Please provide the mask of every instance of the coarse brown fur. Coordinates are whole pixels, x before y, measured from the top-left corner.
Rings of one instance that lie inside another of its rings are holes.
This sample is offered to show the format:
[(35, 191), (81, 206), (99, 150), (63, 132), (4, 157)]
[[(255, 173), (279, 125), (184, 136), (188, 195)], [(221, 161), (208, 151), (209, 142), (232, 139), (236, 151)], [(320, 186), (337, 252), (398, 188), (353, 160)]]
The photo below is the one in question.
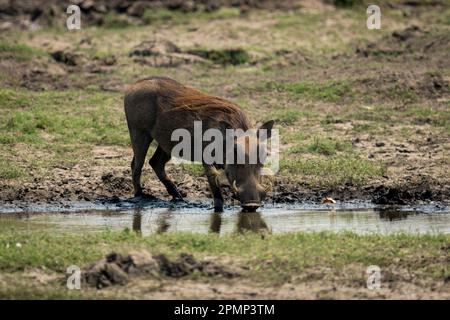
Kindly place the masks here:
[[(170, 160), (172, 149), (179, 141), (172, 141), (172, 133), (177, 129), (186, 129), (193, 137), (194, 131), (194, 121), (201, 121), (203, 131), (212, 128), (217, 128), (225, 135), (226, 129), (241, 129), (245, 131), (251, 128), (250, 121), (240, 107), (230, 101), (204, 93), (196, 89), (181, 84), (169, 78), (161, 77), (151, 77), (138, 81), (127, 88), (124, 103), (126, 116), (134, 154), (132, 165), (133, 184), (136, 196), (143, 195), (140, 180), (141, 171), (149, 145), (155, 139), (159, 146), (150, 160), (150, 164), (161, 181), (166, 187), (169, 194), (178, 199), (182, 198), (174, 184), (167, 176), (164, 169), (166, 163)], [(263, 193), (259, 184), (259, 173), (249, 165), (240, 166), (224, 165), (229, 181), (240, 187), (235, 190), (243, 205), (247, 203), (255, 207), (259, 206)], [(223, 203), (221, 192), (216, 179), (214, 169), (210, 166), (205, 165), (206, 172), (215, 200), (215, 210), (221, 210)], [(242, 145), (246, 151), (245, 140), (236, 140), (236, 146)], [(271, 130), (273, 122), (268, 122), (264, 128)], [(204, 141), (203, 148), (208, 144)], [(254, 140), (258, 140), (255, 135)], [(187, 160), (195, 160), (191, 158)]]

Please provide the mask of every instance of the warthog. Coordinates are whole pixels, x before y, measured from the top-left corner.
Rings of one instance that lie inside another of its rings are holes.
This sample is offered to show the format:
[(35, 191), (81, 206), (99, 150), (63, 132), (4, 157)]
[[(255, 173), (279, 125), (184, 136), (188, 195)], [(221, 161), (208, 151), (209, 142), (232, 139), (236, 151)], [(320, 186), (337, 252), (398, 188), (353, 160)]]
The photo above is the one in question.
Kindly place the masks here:
[[(249, 120), (240, 107), (224, 99), (206, 94), (197, 90), (183, 85), (171, 79), (163, 77), (151, 77), (139, 81), (127, 88), (124, 102), (126, 117), (134, 155), (131, 165), (134, 190), (137, 197), (144, 196), (140, 182), (141, 172), (150, 143), (154, 140), (159, 144), (149, 162), (154, 171), (169, 193), (175, 199), (182, 199), (181, 194), (165, 172), (165, 164), (171, 159), (172, 149), (179, 143), (171, 138), (174, 130), (182, 128), (187, 130), (193, 135), (195, 121), (201, 121), (203, 131), (212, 128), (220, 129), (224, 138), (231, 129), (241, 129), (246, 132), (251, 126)], [(232, 153), (239, 149), (244, 154), (246, 159), (244, 163), (227, 163), (225, 153), (230, 151), (225, 149), (223, 163), (203, 164), (214, 199), (214, 207), (217, 212), (223, 211), (223, 198), (218, 177), (218, 169), (223, 169), (231, 188), (245, 211), (254, 211), (259, 207), (266, 193), (261, 184), (261, 172), (263, 165), (260, 157), (252, 164), (247, 160), (249, 152), (255, 148), (263, 148), (264, 143), (261, 143), (264, 138), (269, 139), (274, 122), (270, 121), (259, 127), (266, 130), (266, 137), (255, 130), (253, 135), (234, 137)], [(202, 142), (201, 146), (205, 147), (209, 144)]]

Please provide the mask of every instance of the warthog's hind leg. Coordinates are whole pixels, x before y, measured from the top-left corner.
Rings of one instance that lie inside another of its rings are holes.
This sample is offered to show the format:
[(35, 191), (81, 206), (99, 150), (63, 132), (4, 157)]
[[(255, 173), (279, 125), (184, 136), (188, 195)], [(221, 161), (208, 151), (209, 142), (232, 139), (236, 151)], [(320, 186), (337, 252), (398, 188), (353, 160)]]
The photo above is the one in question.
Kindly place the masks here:
[(142, 196), (143, 194), (141, 184), (141, 176), (142, 168), (145, 162), (145, 159), (149, 146), (153, 139), (147, 134), (141, 133), (139, 134), (134, 134), (131, 139), (134, 155), (131, 164), (132, 178), (135, 196)]
[(171, 156), (168, 154), (158, 146), (158, 147), (149, 162), (159, 179), (164, 185), (166, 187), (167, 191), (174, 199), (178, 200), (182, 200), (183, 198), (177, 188), (167, 175), (165, 171), (165, 167), (166, 163), (170, 160)]

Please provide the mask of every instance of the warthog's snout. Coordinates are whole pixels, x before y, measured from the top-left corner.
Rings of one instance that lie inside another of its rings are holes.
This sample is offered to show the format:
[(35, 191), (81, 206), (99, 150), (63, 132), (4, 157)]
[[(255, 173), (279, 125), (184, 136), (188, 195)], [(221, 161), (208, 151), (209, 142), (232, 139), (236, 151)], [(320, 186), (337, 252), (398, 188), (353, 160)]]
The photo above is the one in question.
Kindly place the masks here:
[(247, 203), (241, 204), (243, 211), (248, 212), (253, 212), (260, 207), (260, 203), (254, 202), (250, 202), (252, 203)]

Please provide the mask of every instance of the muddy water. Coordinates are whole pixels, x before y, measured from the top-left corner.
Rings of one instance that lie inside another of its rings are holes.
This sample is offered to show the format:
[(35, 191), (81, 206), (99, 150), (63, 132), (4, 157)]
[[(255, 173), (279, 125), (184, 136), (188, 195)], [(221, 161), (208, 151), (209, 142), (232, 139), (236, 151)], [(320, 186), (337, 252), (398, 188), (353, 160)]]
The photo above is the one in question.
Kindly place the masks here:
[(298, 231), (352, 231), (358, 233), (375, 233), (386, 234), (399, 232), (416, 233), (450, 233), (450, 207), (431, 205), (411, 207), (381, 208), (365, 203), (338, 205), (313, 205), (267, 206), (254, 213), (241, 213), (238, 207), (228, 207), (223, 214), (212, 213), (208, 205), (202, 204), (177, 206), (173, 205), (164, 208), (152, 206), (98, 206), (90, 204), (80, 205), (68, 205), (61, 207), (38, 206), (16, 210), (0, 207), (0, 228), (16, 228), (25, 230), (36, 229), (55, 232), (62, 231), (75, 232), (132, 229), (144, 235), (177, 231), (185, 231), (205, 233), (212, 232), (223, 234), (249, 231), (278, 233)]

